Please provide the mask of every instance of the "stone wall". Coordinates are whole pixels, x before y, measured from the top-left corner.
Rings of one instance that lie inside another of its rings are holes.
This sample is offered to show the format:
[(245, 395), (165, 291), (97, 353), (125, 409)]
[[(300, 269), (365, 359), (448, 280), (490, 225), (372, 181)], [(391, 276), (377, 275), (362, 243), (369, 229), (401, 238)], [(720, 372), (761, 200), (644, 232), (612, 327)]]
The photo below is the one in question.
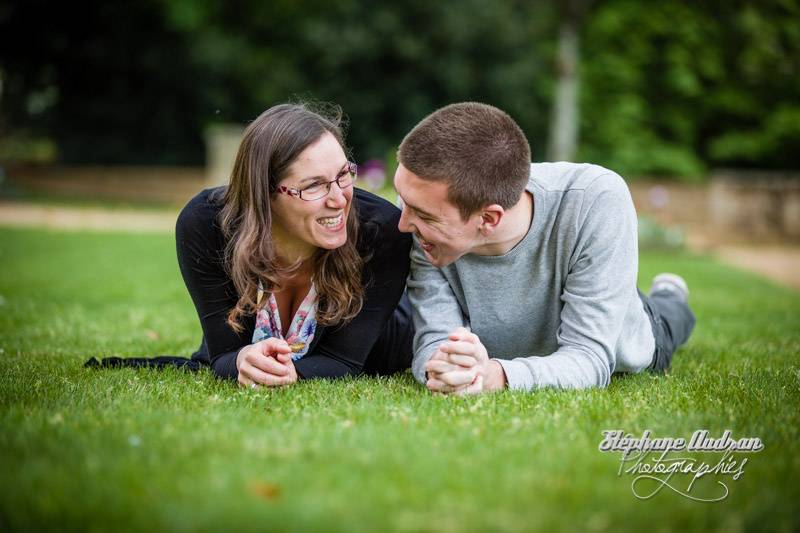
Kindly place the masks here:
[(164, 203), (169, 204), (182, 204), (207, 186), (205, 167), (95, 167), (73, 166), (24, 166), (22, 167), (7, 167), (5, 171), (9, 189), (55, 197), (98, 199), (107, 199), (119, 201)]
[(244, 128), (237, 124), (217, 124), (206, 129), (205, 134), (206, 156), (206, 182), (211, 186), (227, 184), (229, 180)]
[(785, 172), (742, 170), (718, 170), (712, 174), (709, 192), (709, 208), (710, 220), (717, 230), (739, 234), (743, 238), (755, 240), (785, 240), (800, 241), (800, 172)]

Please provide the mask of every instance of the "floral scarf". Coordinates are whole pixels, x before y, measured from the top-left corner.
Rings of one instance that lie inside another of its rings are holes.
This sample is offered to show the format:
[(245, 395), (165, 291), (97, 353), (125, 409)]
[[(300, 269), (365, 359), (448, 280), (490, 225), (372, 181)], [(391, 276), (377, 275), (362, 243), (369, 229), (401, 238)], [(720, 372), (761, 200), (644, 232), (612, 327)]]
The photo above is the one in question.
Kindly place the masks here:
[[(271, 292), (267, 304), (257, 312), (255, 329), (252, 339), (253, 343), (272, 337), (286, 340), (292, 350), (292, 359), (295, 361), (303, 357), (307, 352), (313, 340), (316, 329), (316, 313), (317, 295), (313, 281), (308, 293), (295, 314), (284, 338), (282, 334), (282, 328), (276, 299)], [(257, 302), (260, 303), (263, 295), (263, 289), (259, 286)]]

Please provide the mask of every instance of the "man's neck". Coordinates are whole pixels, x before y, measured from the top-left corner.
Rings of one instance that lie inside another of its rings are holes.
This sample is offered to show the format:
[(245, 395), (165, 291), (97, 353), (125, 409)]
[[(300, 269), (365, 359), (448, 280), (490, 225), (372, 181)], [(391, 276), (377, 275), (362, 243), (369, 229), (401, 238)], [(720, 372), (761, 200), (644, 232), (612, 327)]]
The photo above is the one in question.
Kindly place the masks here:
[(517, 204), (505, 212), (502, 219), (488, 241), (473, 252), (479, 255), (488, 255), (497, 256), (506, 254), (525, 238), (532, 224), (534, 209), (534, 201), (531, 193), (525, 190)]

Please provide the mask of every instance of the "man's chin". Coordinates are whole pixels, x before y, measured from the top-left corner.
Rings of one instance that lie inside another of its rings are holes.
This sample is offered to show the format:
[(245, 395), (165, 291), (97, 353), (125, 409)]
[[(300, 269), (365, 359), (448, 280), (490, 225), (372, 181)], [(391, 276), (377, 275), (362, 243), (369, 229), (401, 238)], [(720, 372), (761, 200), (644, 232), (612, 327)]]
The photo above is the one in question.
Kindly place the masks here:
[[(452, 262), (447, 260), (447, 258), (443, 257), (438, 253), (435, 255), (430, 252), (426, 250), (423, 250), (425, 256), (429, 263), (435, 267), (440, 268), (446, 266)], [(431, 251), (436, 253), (436, 247)]]
[(434, 266), (439, 266), (437, 263), (437, 258), (427, 250), (423, 249), (423, 253), (425, 257), (428, 261), (430, 263)]

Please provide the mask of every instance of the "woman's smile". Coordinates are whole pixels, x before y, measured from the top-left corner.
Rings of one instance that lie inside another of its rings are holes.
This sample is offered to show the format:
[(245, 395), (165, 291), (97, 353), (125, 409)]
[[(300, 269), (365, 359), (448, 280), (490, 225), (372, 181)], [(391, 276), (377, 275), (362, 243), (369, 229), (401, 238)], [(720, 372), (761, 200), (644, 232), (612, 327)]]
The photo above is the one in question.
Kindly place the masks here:
[(322, 226), (326, 229), (330, 231), (337, 232), (344, 228), (344, 211), (337, 213), (337, 215), (329, 217), (318, 218), (317, 223)]

